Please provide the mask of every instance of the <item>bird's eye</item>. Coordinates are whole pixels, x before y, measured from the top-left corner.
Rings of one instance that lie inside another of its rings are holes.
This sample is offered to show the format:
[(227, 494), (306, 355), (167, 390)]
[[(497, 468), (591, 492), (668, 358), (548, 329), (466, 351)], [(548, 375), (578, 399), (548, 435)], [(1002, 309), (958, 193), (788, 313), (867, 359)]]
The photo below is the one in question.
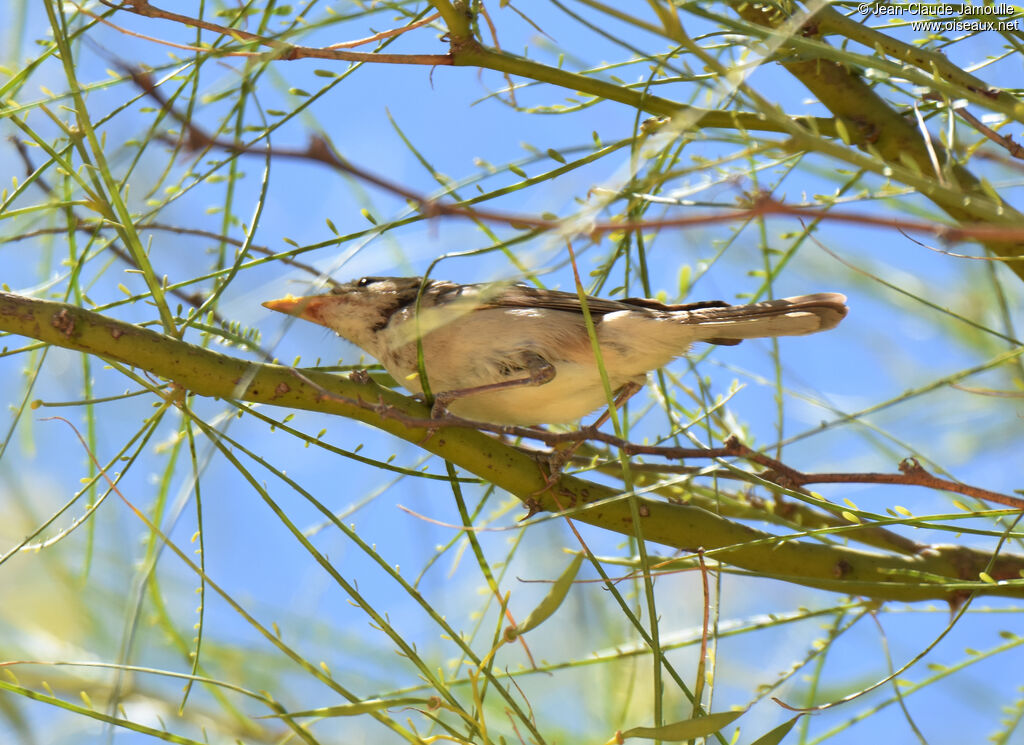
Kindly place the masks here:
[(373, 282), (373, 278), (369, 277), (363, 277), (357, 281), (356, 286), (361, 288), (367, 286)]

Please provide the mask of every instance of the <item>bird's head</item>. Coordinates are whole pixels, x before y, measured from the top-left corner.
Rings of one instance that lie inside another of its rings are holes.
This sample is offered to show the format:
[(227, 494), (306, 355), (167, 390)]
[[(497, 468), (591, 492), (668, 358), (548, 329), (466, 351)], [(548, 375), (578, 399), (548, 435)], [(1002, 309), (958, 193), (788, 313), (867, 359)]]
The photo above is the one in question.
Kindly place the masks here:
[(291, 296), (264, 302), (264, 307), (324, 326), (373, 355), (378, 356), (378, 334), (387, 324), (396, 311), (415, 302), (422, 281), (418, 278), (364, 277), (357, 280), (335, 286), (330, 292), (319, 295), (299, 297)]

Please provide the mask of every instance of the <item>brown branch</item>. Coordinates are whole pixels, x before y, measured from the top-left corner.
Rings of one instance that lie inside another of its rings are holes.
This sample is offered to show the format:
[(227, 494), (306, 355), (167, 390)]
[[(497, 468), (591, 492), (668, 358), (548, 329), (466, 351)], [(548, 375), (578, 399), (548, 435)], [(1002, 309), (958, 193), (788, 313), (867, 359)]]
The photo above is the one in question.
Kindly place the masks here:
[[(482, 0), (479, 4), (479, 13), (484, 19), (487, 25), (493, 41), (494, 47), (499, 52), (503, 51), (500, 44), (496, 28)], [(510, 74), (506, 71), (502, 72), (506, 82), (509, 96), (509, 103), (514, 108), (519, 108), (515, 96), (515, 87)]]
[[(127, 74), (135, 84), (158, 103), (162, 109), (189, 131), (189, 142), (207, 142), (213, 144), (214, 140), (175, 109), (161, 92), (148, 71), (127, 64), (112, 57), (109, 62)], [(203, 237), (238, 247), (245, 247), (245, 241), (208, 230), (169, 225), (157, 222), (135, 224), (136, 230), (151, 230)], [(276, 252), (264, 246), (249, 245), (250, 251), (268, 256), (277, 256), (277, 260), (306, 272), (331, 284), (332, 280), (315, 267), (287, 256), (278, 256)], [(102, 221), (76, 216), (74, 229), (91, 234), (96, 234), (114, 227)], [(32, 176), (36, 169), (24, 144), (14, 136), (10, 138), (25, 166), (27, 178)], [(64, 233), (68, 230), (64, 228), (43, 228), (3, 239), (4, 243), (50, 234)], [(193, 307), (199, 307), (204, 299), (197, 293), (187, 294), (172, 288), (171, 293)], [(137, 269), (135, 261), (125, 250), (111, 243), (108, 248), (126, 263)], [(53, 196), (53, 189), (41, 176), (35, 181), (48, 196)], [(285, 157), (304, 157), (297, 153), (279, 153)], [(217, 143), (218, 147), (224, 148), (224, 143)], [(255, 152), (251, 149), (245, 152)]]
[(734, 449), (736, 455), (765, 467), (766, 471), (757, 475), (785, 488), (798, 490), (811, 483), (870, 483), (919, 486), (953, 492), (984, 501), (997, 503), (1019, 510), (1024, 510), (1024, 499), (934, 476), (924, 469), (914, 457), (908, 457), (899, 463), (900, 474), (871, 473), (802, 473), (766, 455), (751, 450), (733, 437), (726, 441), (726, 447)]
[[(938, 225), (931, 221), (909, 221), (855, 213), (843, 214), (821, 209), (787, 205), (777, 201), (768, 195), (757, 195), (748, 209), (730, 210), (719, 214), (654, 220), (594, 222), (587, 226), (585, 232), (590, 235), (631, 230), (638, 231), (665, 228), (685, 228), (737, 221), (744, 222), (759, 217), (776, 215), (872, 226), (897, 228), (933, 234), (950, 241), (968, 238), (983, 238), (1017, 240), (1024, 239), (1024, 226), (1010, 227), (998, 224), (974, 224), (970, 226)], [(546, 219), (440, 203), (340, 158), (334, 158), (332, 166), (388, 191), (420, 204), (424, 212), (434, 215), (452, 215), (509, 224), (515, 227), (528, 227), (547, 230), (563, 229), (567, 221)], [(1023, 257), (1004, 257), (1004, 262), (1024, 261)], [(310, 146), (309, 151), (317, 149), (315, 140)]]
[[(359, 179), (416, 204), (427, 217), (446, 215), (546, 231), (564, 229), (567, 221), (477, 208), (459, 204), (442, 203), (342, 158), (321, 135), (314, 134), (305, 148), (274, 147), (267, 148), (221, 140), (212, 136), (176, 111), (158, 89), (148, 72), (122, 64), (123, 68), (136, 84), (150, 95), (188, 132), (187, 146), (194, 150), (216, 147), (229, 152), (267, 157), (280, 157), (315, 162)], [(977, 223), (966, 226), (941, 225), (931, 221), (910, 221), (860, 213), (840, 213), (819, 208), (786, 205), (767, 194), (755, 194), (748, 209), (731, 209), (717, 214), (647, 220), (592, 222), (582, 232), (594, 236), (612, 232), (678, 228), (683, 229), (732, 222), (744, 222), (764, 216), (782, 216), (889, 228), (930, 234), (950, 242), (972, 239), (983, 240), (1024, 240), (1024, 227)], [(1001, 256), (993, 260), (1007, 262), (1024, 261), (1024, 257)]]
[[(593, 236), (614, 232), (678, 228), (691, 228), (723, 223), (744, 222), (767, 216), (782, 216), (897, 229), (931, 234), (950, 242), (973, 239), (1024, 240), (1024, 226), (976, 223), (969, 226), (940, 225), (932, 221), (914, 221), (881, 217), (864, 213), (838, 213), (825, 209), (787, 205), (767, 195), (756, 195), (748, 209), (729, 209), (720, 213), (651, 220), (597, 221), (590, 223), (578, 232)], [(272, 156), (309, 160), (323, 164), (418, 204), (425, 217), (452, 216), (495, 223), (503, 223), (515, 228), (545, 230), (564, 230), (568, 220), (551, 219), (440, 202), (341, 158), (321, 136), (313, 135), (308, 146), (304, 149), (275, 147), (270, 150)], [(190, 131), (196, 130), (198, 142), (241, 154), (254, 154), (266, 157), (267, 149), (213, 139), (189, 123)], [(999, 257), (1004, 262), (1024, 261), (1024, 257)]]
[(954, 107), (954, 112), (967, 121), (978, 131), (990, 140), (1002, 147), (1013, 157), (1019, 159), (1024, 160), (1024, 146), (1016, 142), (1008, 135), (1002, 135), (987, 126), (979, 119), (962, 107)]
[(558, 443), (597, 441), (619, 449), (627, 455), (652, 455), (674, 460), (701, 458), (713, 459), (739, 457), (764, 467), (765, 471), (755, 474), (759, 478), (791, 490), (800, 491), (805, 485), (815, 483), (873, 483), (922, 486), (961, 494), (981, 500), (1005, 505), (1014, 509), (1024, 510), (1024, 499), (934, 476), (926, 471), (914, 458), (904, 459), (899, 465), (900, 474), (864, 473), (804, 473), (749, 447), (733, 436), (727, 438), (722, 447), (715, 448), (644, 445), (630, 442), (598, 429), (592, 425), (568, 432), (551, 432), (540, 428), (490, 424), (468, 420), (449, 415), (427, 420), (411, 417), (388, 406), (377, 411), (382, 417), (398, 419), (404, 426), (433, 428), (443, 427), (463, 427), (540, 441), (550, 446)]
[[(80, 217), (69, 207), (70, 225), (63, 228), (45, 229), (33, 232), (38, 235), (47, 231), (55, 233), (66, 233), (69, 228), (93, 235), (99, 234), (103, 228), (116, 228), (107, 222), (90, 221)], [(193, 308), (199, 308), (205, 299), (200, 292), (188, 293), (180, 289), (174, 288), (167, 291)], [(36, 169), (23, 142), (14, 137), (10, 137), (12, 142), (25, 167), (27, 177), (31, 177)], [(126, 264), (135, 269), (139, 268), (135, 259), (130, 252), (111, 241), (105, 247)], [(47, 196), (55, 198), (53, 187), (39, 175), (34, 182)], [(224, 320), (214, 311), (214, 321), (226, 326)]]
[[(228, 36), (236, 40), (270, 48), (274, 58), (287, 61), (308, 58), (355, 62), (368, 62), (398, 64), (414, 64), (432, 66), (451, 66), (453, 62), (450, 54), (395, 54), (352, 52), (331, 48), (319, 48), (292, 44), (239, 29), (225, 26), (155, 7), (147, 0), (124, 0), (120, 5), (107, 0), (100, 0), (104, 5), (116, 10), (124, 10), (143, 17), (162, 19)], [(218, 52), (226, 56), (262, 56), (261, 53), (236, 51), (232, 52)], [(219, 51), (212, 49), (203, 49), (207, 52)]]
[(420, 20), (398, 28), (380, 32), (368, 37), (346, 42), (341, 42), (327, 46), (325, 49), (336, 49), (351, 48), (398, 36), (407, 32), (431, 23), (440, 18), (440, 14), (436, 12)]
[[(238, 247), (246, 245), (243, 240), (209, 230), (172, 225), (156, 222), (148, 222), (135, 224), (136, 231), (156, 231), (204, 238)], [(281, 263), (297, 268), (330, 285), (337, 284), (329, 277), (325, 276), (323, 272), (313, 266), (277, 252), (265, 246), (252, 244), (248, 247), (251, 252), (274, 258)], [(45, 235), (66, 234), (70, 227), (58, 227), (40, 228), (0, 239), (0, 243), (12, 243)], [(113, 229), (115, 227), (98, 219), (83, 218), (75, 222), (74, 229), (82, 233), (93, 234)], [(119, 251), (116, 246), (107, 246), (112, 250)], [(190, 305), (194, 305), (193, 300), (186, 300)], [(120, 258), (127, 260), (119, 253)]]

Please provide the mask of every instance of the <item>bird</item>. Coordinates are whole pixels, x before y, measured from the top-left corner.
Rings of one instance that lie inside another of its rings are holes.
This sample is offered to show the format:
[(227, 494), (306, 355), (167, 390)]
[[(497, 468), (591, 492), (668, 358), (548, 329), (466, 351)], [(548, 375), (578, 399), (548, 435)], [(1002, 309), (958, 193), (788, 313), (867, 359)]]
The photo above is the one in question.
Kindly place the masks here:
[[(467, 284), (416, 277), (366, 277), (336, 285), (327, 293), (302, 297), (288, 296), (262, 303), (266, 308), (325, 326), (377, 359), (392, 377), (411, 392), (422, 395), (419, 348), (428, 385), (435, 397), (434, 416), (452, 415), (488, 424), (526, 426), (573, 423), (609, 403), (579, 294), (516, 284), (489, 283)], [(745, 339), (809, 334), (834, 328), (848, 313), (844, 294), (825, 292), (739, 305), (716, 300), (673, 305), (646, 298), (608, 299), (585, 297), (611, 391), (642, 387), (648, 374), (684, 354), (694, 341), (733, 346)]]

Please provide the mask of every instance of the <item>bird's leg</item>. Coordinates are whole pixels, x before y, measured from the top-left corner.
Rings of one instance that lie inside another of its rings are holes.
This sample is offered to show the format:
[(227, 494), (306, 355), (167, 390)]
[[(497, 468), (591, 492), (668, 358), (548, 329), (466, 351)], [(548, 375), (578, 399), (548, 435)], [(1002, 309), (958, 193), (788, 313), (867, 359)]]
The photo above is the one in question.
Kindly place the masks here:
[[(542, 492), (551, 487), (560, 476), (565, 466), (583, 444), (583, 440), (573, 443), (564, 449), (555, 449), (549, 453), (545, 457), (549, 472), (545, 479), (546, 485)], [(631, 398), (642, 389), (643, 385), (630, 381), (620, 388), (613, 401), (612, 406), (608, 408), (590, 425), (590, 429), (596, 429), (608, 421), (613, 410), (618, 410)]]
[(613, 402), (612, 407), (606, 408), (604, 412), (599, 416), (591, 426), (596, 429), (608, 421), (611, 417), (612, 411), (620, 409), (624, 404), (643, 388), (641, 384), (630, 381), (620, 388)]
[(556, 372), (555, 366), (539, 354), (532, 352), (524, 352), (521, 356), (527, 375), (524, 377), (467, 388), (439, 392), (435, 395), (431, 413), (432, 418), (439, 418), (445, 415), (451, 403), (461, 398), (481, 393), (505, 390), (518, 387), (543, 385), (554, 379)]

